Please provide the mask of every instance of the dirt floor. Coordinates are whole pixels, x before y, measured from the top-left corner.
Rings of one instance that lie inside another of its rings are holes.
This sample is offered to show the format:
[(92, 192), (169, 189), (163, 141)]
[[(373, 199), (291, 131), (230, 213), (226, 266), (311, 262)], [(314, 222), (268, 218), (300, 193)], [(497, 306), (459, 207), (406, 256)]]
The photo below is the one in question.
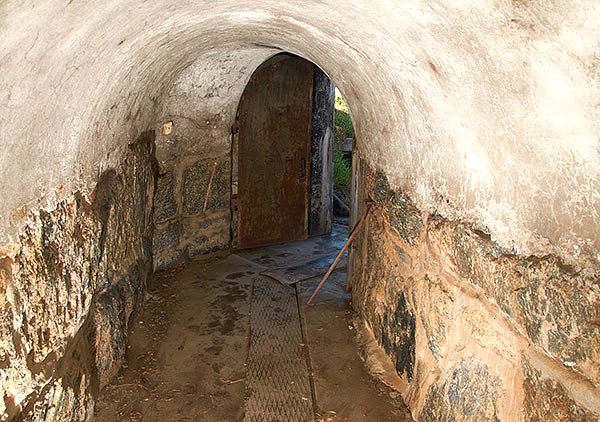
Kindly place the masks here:
[(300, 313), (309, 353), (316, 401), (315, 421), (413, 421), (398, 394), (371, 376), (362, 361), (356, 341), (349, 293), (344, 292), (345, 276), (344, 263), (331, 277), (311, 307), (305, 304), (327, 266), (344, 242), (345, 230), (338, 225), (334, 235), (282, 245), (244, 251), (228, 256), (223, 255), (189, 263), (184, 267), (155, 274), (150, 284), (145, 307), (130, 335), (127, 363), (117, 378), (102, 390), (96, 408), (96, 421), (242, 421), (244, 417), (246, 362), (248, 353), (251, 294), (253, 279), (265, 271), (286, 276), (292, 274), (285, 268), (294, 267), (296, 278), (312, 277), (296, 284)]

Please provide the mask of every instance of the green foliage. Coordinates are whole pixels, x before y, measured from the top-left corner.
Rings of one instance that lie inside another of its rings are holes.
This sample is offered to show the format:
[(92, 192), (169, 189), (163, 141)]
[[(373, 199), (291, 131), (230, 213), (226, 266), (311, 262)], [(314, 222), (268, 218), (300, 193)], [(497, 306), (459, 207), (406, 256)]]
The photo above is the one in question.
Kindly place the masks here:
[(338, 143), (346, 141), (344, 140), (353, 135), (353, 128), (347, 105), (341, 96), (336, 96), (335, 101), (334, 126), (335, 126), (335, 137), (333, 159), (334, 184), (341, 185), (350, 186), (351, 182), (351, 163), (346, 160), (343, 153), (339, 148)]
[(335, 99), (335, 109), (338, 110), (339, 110), (347, 114), (349, 113), (349, 111), (344, 99), (340, 96), (336, 96)]
[(334, 122), (335, 130), (340, 134), (336, 137), (341, 140), (342, 140), (353, 135), (353, 128), (351, 119), (349, 113), (348, 108), (344, 100), (341, 96), (336, 96), (335, 101), (335, 105)]
[(335, 129), (343, 132), (343, 138), (352, 136), (353, 130), (352, 122), (349, 114), (342, 111), (335, 109), (334, 120)]
[(344, 157), (342, 151), (336, 146), (334, 146), (333, 163), (334, 183), (340, 185), (350, 186), (351, 180), (351, 165)]

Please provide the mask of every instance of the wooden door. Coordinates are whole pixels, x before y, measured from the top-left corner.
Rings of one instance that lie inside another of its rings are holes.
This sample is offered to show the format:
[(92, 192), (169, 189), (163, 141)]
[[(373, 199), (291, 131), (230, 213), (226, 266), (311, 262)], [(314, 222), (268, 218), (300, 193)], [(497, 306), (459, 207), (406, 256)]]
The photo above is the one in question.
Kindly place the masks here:
[(238, 152), (238, 247), (247, 247), (299, 240), (307, 238), (310, 140), (312, 105), (313, 64), (296, 56), (279, 54), (261, 65), (253, 74), (242, 96), (238, 110), (239, 141)]

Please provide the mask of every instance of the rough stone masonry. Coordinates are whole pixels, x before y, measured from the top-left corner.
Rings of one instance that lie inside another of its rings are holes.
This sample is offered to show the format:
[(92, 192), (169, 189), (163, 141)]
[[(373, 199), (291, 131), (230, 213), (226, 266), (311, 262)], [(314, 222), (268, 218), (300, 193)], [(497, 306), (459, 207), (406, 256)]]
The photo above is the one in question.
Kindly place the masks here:
[[(231, 130), (239, 98), (254, 69), (271, 56), (284, 51), (299, 55), (318, 65), (338, 86), (351, 108), (361, 162), (359, 180), (361, 200), (369, 197), (377, 203), (359, 242), (354, 266), (354, 304), (404, 379), (403, 395), (416, 420), (517, 421), (558, 420), (596, 421), (599, 415), (600, 257), (600, 56), (600, 3), (594, 0), (407, 1), (231, 1), (116, 0), (111, 2), (31, 0), (0, 5), (0, 198), (0, 420), (92, 420), (95, 393), (119, 370), (128, 327), (143, 299), (145, 282), (153, 268), (230, 245), (227, 199), (231, 182)], [(212, 189), (205, 208), (207, 181), (215, 167)], [(160, 130), (172, 122), (172, 132)]]

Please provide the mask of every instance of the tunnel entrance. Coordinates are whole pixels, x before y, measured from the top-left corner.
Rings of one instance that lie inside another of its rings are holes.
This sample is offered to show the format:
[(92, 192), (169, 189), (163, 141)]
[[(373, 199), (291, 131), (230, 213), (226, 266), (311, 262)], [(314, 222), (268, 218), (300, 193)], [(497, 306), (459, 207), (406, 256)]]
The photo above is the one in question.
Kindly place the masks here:
[[(240, 97), (254, 69), (284, 50), (301, 55), (328, 72), (352, 104), (360, 142), (353, 165), (350, 228), (362, 219), (350, 257), (353, 308), (391, 368), (384, 373), (399, 377), (397, 389), (419, 421), (599, 420), (600, 414), (600, 154), (598, 147), (600, 75), (600, 2), (591, 0), (551, 2), (351, 1), (338, 4), (323, 1), (97, 2), (92, 9), (83, 2), (41, 2), (3, 2), (0, 124), (2, 129), (0, 227), (0, 420), (92, 420), (98, 390), (115, 378), (125, 362), (130, 328), (148, 329), (147, 342), (127, 362), (149, 362), (154, 384), (140, 371), (140, 377), (111, 388), (119, 400), (128, 388), (145, 395), (134, 401), (124, 397), (123, 408), (139, 404), (139, 414), (108, 420), (149, 420), (144, 403), (164, 409), (162, 420), (241, 421), (232, 411), (210, 418), (190, 405), (222, 399), (223, 408), (248, 378), (225, 364), (243, 360), (249, 303), (258, 269), (231, 250), (232, 129)], [(327, 145), (316, 135), (313, 105), (309, 155), (293, 157), (289, 175), (305, 173), (294, 229), (272, 218), (290, 217), (290, 199), (252, 213), (278, 235), (259, 243), (306, 237), (327, 229), (328, 188), (324, 182)], [(332, 355), (346, 348), (331, 345), (331, 321), (320, 320), (325, 306), (306, 308), (315, 318), (306, 343)], [(367, 411), (339, 414), (348, 420), (389, 420)], [(352, 379), (328, 389), (349, 394), (364, 382)], [(162, 384), (161, 369), (178, 372), (172, 384)], [(346, 319), (336, 318), (335, 334), (350, 332)], [(260, 259), (285, 258), (288, 251), (261, 252)], [(220, 272), (201, 261), (224, 257)], [(316, 88), (317, 68), (313, 66), (313, 101)], [(320, 400), (324, 409), (344, 409)], [(154, 305), (157, 313), (138, 315)], [(169, 365), (175, 357), (182, 366)]]
[(313, 236), (331, 232), (333, 175), (332, 170), (333, 84), (318, 67), (303, 58), (287, 53), (282, 53), (274, 56), (259, 66), (250, 79), (240, 100), (233, 129), (232, 148), (232, 242), (237, 248), (243, 248), (301, 240)]
[(238, 247), (247, 247), (305, 239), (308, 234), (308, 203), (312, 83), (313, 79), (313, 64), (293, 55), (280, 54), (263, 63), (253, 74), (242, 96), (237, 113), (238, 137)]

